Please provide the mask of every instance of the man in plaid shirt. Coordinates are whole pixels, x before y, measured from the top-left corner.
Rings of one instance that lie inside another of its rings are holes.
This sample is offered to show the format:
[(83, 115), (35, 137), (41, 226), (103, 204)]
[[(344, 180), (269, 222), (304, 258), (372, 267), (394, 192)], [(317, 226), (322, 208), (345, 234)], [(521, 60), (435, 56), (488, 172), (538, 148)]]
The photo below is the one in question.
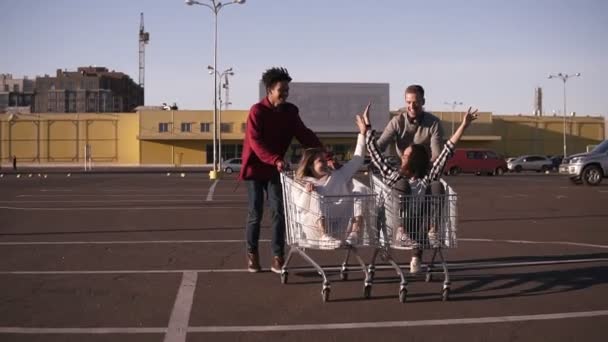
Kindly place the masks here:
[[(371, 128), (369, 117), (369, 111), (357, 116), (357, 122), (365, 125), (366, 146), (372, 162), (379, 171), (384, 184), (396, 190), (401, 195), (408, 195), (421, 196), (430, 193), (435, 195), (442, 194), (441, 184), (437, 181), (443, 173), (447, 161), (453, 154), (456, 145), (469, 125), (477, 118), (477, 110), (470, 107), (461, 124), (444, 146), (439, 155), (435, 160), (429, 170), (430, 158), (425, 147), (419, 144), (413, 144), (404, 149), (401, 159), (401, 164), (399, 168), (391, 166), (378, 147), (375, 132)], [(417, 273), (420, 269), (420, 261), (423, 251), (418, 247), (416, 242), (411, 240), (402, 227), (399, 227), (395, 235), (397, 241), (407, 242), (409, 246), (413, 245), (413, 255), (410, 265), (410, 273)], [(437, 244), (436, 234), (432, 223), (428, 234), (431, 244)], [(413, 222), (412, 225), (417, 226), (421, 223)]]

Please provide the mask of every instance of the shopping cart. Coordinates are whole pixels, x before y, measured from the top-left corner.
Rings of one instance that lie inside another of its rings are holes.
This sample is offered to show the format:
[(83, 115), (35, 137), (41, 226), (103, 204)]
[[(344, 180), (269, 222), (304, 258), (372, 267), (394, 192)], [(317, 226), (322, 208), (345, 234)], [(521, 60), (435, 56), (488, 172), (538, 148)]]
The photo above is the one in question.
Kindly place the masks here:
[(352, 253), (365, 275), (364, 286), (364, 295), (371, 293), (371, 283), (366, 264), (358, 253), (358, 248), (364, 246), (376, 246), (379, 235), (376, 228), (377, 221), (375, 196), (367, 186), (355, 188), (354, 194), (345, 196), (323, 196), (314, 191), (310, 192), (306, 191), (304, 185), (295, 180), (293, 172), (283, 172), (281, 175), (285, 212), (287, 243), (290, 249), (281, 272), (281, 282), (285, 284), (288, 280), (288, 265), (294, 254), (298, 254), (311, 265), (322, 276), (322, 298), (324, 302), (329, 300), (330, 290), (330, 283), (323, 268), (306, 253), (306, 249), (321, 250), (346, 250), (346, 255), (340, 269), (340, 279), (344, 280), (348, 279), (348, 262)]
[(447, 302), (450, 292), (450, 278), (443, 250), (457, 247), (457, 194), (444, 180), (440, 181), (442, 194), (406, 195), (401, 195), (383, 183), (381, 178), (373, 173), (370, 177), (371, 187), (377, 198), (379, 246), (374, 252), (368, 269), (369, 283), (373, 282), (375, 270), (375, 262), (378, 255), (395, 269), (400, 278), (399, 299), (402, 303), (406, 301), (407, 293), (407, 279), (399, 266), (390, 253), (391, 249), (402, 249), (409, 250), (413, 249), (432, 250), (433, 254), (430, 262), (426, 268), (425, 282), (430, 282), (435, 271), (434, 264), (438, 256), (443, 270), (444, 278), (442, 292), (442, 299)]

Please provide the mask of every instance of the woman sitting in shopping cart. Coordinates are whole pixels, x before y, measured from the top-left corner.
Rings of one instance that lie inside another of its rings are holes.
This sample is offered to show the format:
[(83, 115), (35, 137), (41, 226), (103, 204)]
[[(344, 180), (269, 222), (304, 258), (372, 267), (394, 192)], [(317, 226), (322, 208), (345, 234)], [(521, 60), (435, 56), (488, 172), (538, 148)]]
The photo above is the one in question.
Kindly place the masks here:
[[(377, 145), (377, 139), (374, 132), (371, 128), (369, 117), (369, 111), (364, 112), (362, 120), (366, 124), (365, 134), (365, 142), (373, 164), (379, 171), (384, 184), (416, 202), (422, 202), (422, 200), (415, 201), (415, 197), (423, 197), (431, 192), (431, 186), (442, 185), (436, 182), (443, 173), (447, 161), (452, 155), (455, 147), (468, 127), (477, 117), (477, 108), (473, 112), (470, 106), (461, 124), (444, 146), (440, 154), (429, 169), (430, 159), (426, 148), (419, 144), (412, 144), (404, 150), (401, 159), (401, 165), (394, 168), (382, 154)], [(397, 243), (409, 244), (412, 248), (412, 258), (410, 264), (410, 273), (419, 273), (422, 254), (422, 249), (420, 245), (421, 237), (410, 237), (411, 230), (402, 226), (408, 224), (422, 225), (422, 220), (413, 221), (406, 221), (400, 224), (395, 233), (394, 240)], [(437, 242), (437, 236), (432, 223), (428, 230), (428, 241), (432, 244)], [(399, 197), (393, 196), (396, 201)]]
[[(353, 177), (364, 163), (365, 151), (365, 133), (366, 127), (362, 118), (367, 117), (371, 103), (366, 106), (364, 113), (356, 116), (357, 122), (360, 132), (354, 154), (351, 160), (337, 168), (329, 168), (326, 154), (322, 149), (312, 148), (304, 150), (302, 158), (296, 170), (296, 180), (304, 185), (306, 191), (295, 195), (298, 208), (305, 208), (300, 220), (307, 240), (320, 248), (327, 249), (339, 248), (345, 243), (350, 245), (358, 243), (364, 221), (361, 203), (356, 199), (347, 197), (351, 195), (364, 193), (367, 191), (353, 183)], [(321, 203), (320, 196), (336, 196), (332, 201), (330, 208), (320, 208), (327, 203)], [(331, 217), (338, 218), (348, 214), (347, 222), (328, 222), (328, 217), (323, 213), (331, 213)]]

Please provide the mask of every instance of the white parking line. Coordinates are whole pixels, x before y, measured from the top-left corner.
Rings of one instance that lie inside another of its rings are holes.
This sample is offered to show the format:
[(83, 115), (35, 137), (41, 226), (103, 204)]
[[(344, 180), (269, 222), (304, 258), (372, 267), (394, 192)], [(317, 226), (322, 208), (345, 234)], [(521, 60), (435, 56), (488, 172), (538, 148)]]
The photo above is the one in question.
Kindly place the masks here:
[(247, 207), (229, 206), (221, 206), (223, 207), (215, 206), (212, 207), (208, 206), (171, 206), (137, 207), (54, 207), (56, 208), (48, 207), (24, 207), (4, 206), (0, 206), (0, 209), (22, 211), (123, 211), (146, 210), (198, 210), (209, 209), (213, 210), (222, 209), (238, 209), (247, 210)]
[[(119, 244), (186, 244), (209, 243), (245, 243), (245, 240), (235, 239), (225, 239), (223, 240), (145, 240), (103, 241), (30, 241), (0, 242), (0, 246), (18, 246), (41, 245), (96, 245)], [(271, 242), (267, 239), (260, 239), (259, 242)]]
[[(59, 270), (43, 271), (0, 271), (0, 275), (84, 275), (107, 274), (163, 274), (186, 273), (191, 272), (208, 274), (215, 273), (248, 273), (248, 269), (233, 269), (184, 269), (178, 270), (168, 269), (146, 270), (69, 270), (63, 271)], [(608, 258), (589, 258), (587, 259), (570, 259), (560, 260), (521, 262), (498, 263), (488, 262), (447, 263), (448, 268), (455, 270), (472, 268), (479, 269), (485, 269), (509, 267), (521, 267), (540, 266), (570, 264), (604, 262), (608, 262)], [(317, 271), (312, 267), (294, 267), (289, 269), (293, 271)], [(393, 270), (393, 265), (376, 265), (376, 270)], [(323, 266), (324, 271), (339, 271), (342, 266)], [(424, 264), (421, 266), (425, 267), (428, 265)]]
[[(459, 318), (453, 319), (445, 318), (429, 320), (395, 321), (386, 321), (347, 323), (307, 324), (279, 325), (220, 326), (195, 326), (186, 328), (188, 333), (243, 332), (258, 332), (334, 330), (369, 329), (392, 328), (401, 328), (425, 326), (438, 326), (507, 323), (564, 319), (597, 317), (608, 316), (608, 310), (598, 310), (594, 311), (570, 312), (545, 314), (466, 318)], [(167, 332), (167, 328), (153, 327), (146, 328), (134, 327), (80, 328), (47, 328), (13, 327), (0, 327), (0, 333), (7, 334), (126, 334), (163, 333)]]
[(455, 325), (476, 324), (507, 323), (527, 321), (550, 320), (572, 318), (607, 316), (608, 310), (600, 310), (596, 311), (576, 312), (530, 315), (491, 317), (485, 317), (458, 319), (446, 319), (403, 321), (373, 322), (341, 323), (331, 324), (305, 324), (283, 325), (251, 326), (226, 326), (190, 327), (187, 332), (265, 332), (288, 331), (335, 330), (358, 329), (399, 328), (425, 326), (438, 326)]
[(608, 249), (608, 245), (604, 245), (583, 243), (564, 241), (539, 241), (517, 240), (510, 240), (488, 239), (464, 238), (462, 238), (457, 241), (480, 242), (498, 242), (503, 243), (526, 244), (544, 244), (565, 245), (585, 247), (591, 247), (595, 248)]
[(213, 199), (213, 195), (216, 187), (219, 181), (220, 180), (216, 180), (211, 186), (208, 193), (206, 201), (212, 201)]
[[(246, 240), (237, 239), (201, 240), (122, 240), (100, 241), (4, 241), (0, 242), (0, 246), (37, 245), (91, 245), (114, 244), (178, 244), (182, 243), (186, 244), (191, 243), (244, 243)], [(501, 243), (524, 244), (545, 244), (562, 245), (608, 249), (608, 245), (593, 244), (565, 241), (540, 241), (518, 240), (482, 239), (484, 238), (462, 238), (457, 241), (464, 242), (486, 242)], [(260, 239), (259, 242), (268, 242), (271, 240), (265, 239)]]
[(198, 274), (195, 272), (187, 272), (183, 274), (182, 281), (180, 285), (169, 321), (167, 332), (164, 338), (164, 342), (185, 342), (190, 318), (190, 314), (194, 298), (194, 294), (196, 287)]

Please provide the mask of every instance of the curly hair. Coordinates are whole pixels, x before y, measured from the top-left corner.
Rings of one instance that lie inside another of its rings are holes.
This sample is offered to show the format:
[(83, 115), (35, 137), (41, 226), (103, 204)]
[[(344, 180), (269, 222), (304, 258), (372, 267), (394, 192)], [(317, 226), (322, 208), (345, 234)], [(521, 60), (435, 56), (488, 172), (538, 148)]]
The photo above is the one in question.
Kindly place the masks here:
[(272, 88), (276, 83), (284, 81), (291, 82), (292, 80), (288, 72), (285, 68), (279, 67), (274, 67), (265, 71), (262, 75), (262, 81), (264, 85), (267, 90)]

